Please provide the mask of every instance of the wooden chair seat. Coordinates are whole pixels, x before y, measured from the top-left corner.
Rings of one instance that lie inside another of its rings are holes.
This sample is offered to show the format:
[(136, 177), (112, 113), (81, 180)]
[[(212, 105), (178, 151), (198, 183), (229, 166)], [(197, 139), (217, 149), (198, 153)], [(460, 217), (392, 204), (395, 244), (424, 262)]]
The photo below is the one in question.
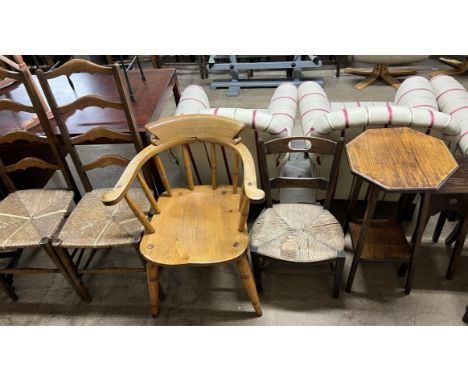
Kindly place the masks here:
[(41, 239), (53, 236), (70, 208), (73, 201), (73, 192), (65, 190), (45, 189), (32, 189), (28, 190), (20, 190), (10, 194), (0, 203), (0, 250), (32, 247), (40, 245)]
[(251, 251), (261, 255), (285, 261), (306, 263), (330, 260), (338, 258), (338, 252), (344, 250), (344, 235), (341, 225), (329, 211), (318, 205), (300, 204), (276, 204), (271, 208), (267, 208), (256, 221), (251, 232)]
[(153, 216), (151, 224), (155, 229), (154, 234), (145, 234), (140, 245), (140, 251), (148, 260), (156, 264), (170, 266), (193, 264), (198, 265), (205, 265), (226, 262), (237, 259), (244, 254), (247, 248), (249, 239), (247, 230), (239, 232), (238, 227), (240, 215), (239, 208), (239, 193), (234, 194), (232, 185), (226, 186), (219, 186), (213, 190), (211, 185), (200, 185), (191, 190), (184, 188), (173, 188), (171, 197), (164, 194), (157, 200), (162, 213)]
[[(85, 195), (74, 209), (58, 236), (62, 246), (66, 248), (105, 248), (132, 244), (139, 241), (143, 227), (124, 200), (113, 206), (106, 206), (102, 203), (101, 198), (102, 194), (111, 189), (96, 189), (85, 194)], [(146, 215), (150, 209), (150, 205), (142, 189), (132, 188), (129, 192), (132, 198)]]

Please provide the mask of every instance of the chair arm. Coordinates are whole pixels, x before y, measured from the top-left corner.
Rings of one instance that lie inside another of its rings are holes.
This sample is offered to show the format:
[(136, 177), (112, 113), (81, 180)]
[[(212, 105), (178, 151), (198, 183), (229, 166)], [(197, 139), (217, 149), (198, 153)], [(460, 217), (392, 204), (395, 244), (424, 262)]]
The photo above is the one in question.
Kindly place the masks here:
[(120, 202), (124, 197), (143, 166), (147, 161), (159, 153), (164, 151), (176, 145), (192, 143), (196, 140), (192, 138), (188, 138), (184, 139), (179, 139), (161, 144), (157, 146), (153, 145), (150, 145), (145, 148), (136, 155), (127, 166), (117, 183), (112, 190), (104, 193), (101, 197), (101, 199), (105, 205), (114, 205)]

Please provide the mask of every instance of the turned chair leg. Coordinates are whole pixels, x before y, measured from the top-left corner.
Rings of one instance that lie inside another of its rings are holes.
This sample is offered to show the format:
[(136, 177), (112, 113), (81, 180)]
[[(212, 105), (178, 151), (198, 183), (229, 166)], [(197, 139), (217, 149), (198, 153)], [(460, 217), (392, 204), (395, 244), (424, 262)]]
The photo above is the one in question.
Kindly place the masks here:
[(262, 315), (262, 310), (257, 291), (255, 283), (249, 263), (246, 254), (241, 259), (236, 262), (237, 267), (241, 276), (243, 283), (249, 297), (258, 317)]
[(149, 294), (151, 307), (151, 312), (153, 317), (157, 317), (159, 313), (159, 279), (160, 269), (157, 265), (147, 262), (146, 266), (147, 280)]
[(339, 298), (340, 293), (343, 274), (343, 270), (345, 262), (345, 256), (344, 252), (341, 252), (338, 257), (335, 264), (334, 284), (333, 289), (333, 297), (337, 299)]
[(14, 291), (14, 288), (7, 282), (5, 277), (3, 276), (5, 275), (0, 275), (0, 290), (4, 292), (11, 300), (16, 301), (18, 300), (18, 297)]
[(253, 273), (258, 293), (262, 293), (263, 289), (262, 276), (261, 277), (262, 270), (260, 262), (260, 256), (255, 252), (251, 252), (252, 263)]

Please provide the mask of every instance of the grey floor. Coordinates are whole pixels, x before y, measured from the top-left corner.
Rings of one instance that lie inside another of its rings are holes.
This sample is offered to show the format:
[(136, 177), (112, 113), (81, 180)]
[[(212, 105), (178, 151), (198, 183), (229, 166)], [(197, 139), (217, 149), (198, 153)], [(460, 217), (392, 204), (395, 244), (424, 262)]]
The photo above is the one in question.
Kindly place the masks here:
[[(161, 313), (157, 319), (151, 318), (144, 274), (123, 275), (85, 275), (84, 280), (93, 296), (92, 303), (82, 303), (60, 275), (17, 276), (14, 283), (20, 299), (16, 304), (0, 294), (0, 324), (5, 325), (460, 325), (462, 316), (468, 303), (468, 261), (463, 258), (454, 280), (450, 282), (444, 278), (449, 258), (449, 250), (442, 244), (433, 244), (430, 239), (436, 221), (434, 216), (424, 234), (422, 251), (418, 259), (413, 291), (409, 296), (403, 293), (404, 280), (397, 276), (397, 264), (365, 264), (359, 267), (352, 293), (343, 292), (339, 300), (331, 298), (332, 278), (318, 268), (301, 268), (277, 267), (264, 274), (264, 292), (261, 297), (264, 315), (258, 319), (254, 314), (234, 265), (221, 265), (216, 267), (168, 269), (161, 275), (161, 282), (167, 297), (161, 304)], [(395, 92), (391, 87), (377, 82), (361, 92), (351, 87), (359, 79), (345, 74), (335, 79), (333, 67), (327, 67), (313, 74), (324, 76), (326, 91), (332, 101), (361, 100), (393, 100)], [(194, 82), (206, 88), (212, 105), (266, 108), (272, 93), (272, 89), (241, 90), (240, 97), (227, 98), (224, 90), (210, 90), (208, 86), (212, 78), (201, 81), (196, 66), (178, 68), (178, 77), (182, 88)], [(111, 250), (95, 258), (95, 264), (140, 265), (137, 255), (130, 250)], [(118, 176), (118, 171), (96, 171), (92, 178), (96, 186), (113, 186)], [(22, 264), (45, 264), (49, 261), (42, 252), (26, 252)], [(436, 60), (430, 59), (417, 65), (421, 75), (427, 75), (432, 69), (446, 67)], [(282, 200), (307, 202), (314, 199), (309, 193), (296, 193), (282, 194)], [(289, 166), (290, 171), (307, 171), (297, 156)], [(173, 97), (169, 98), (162, 116), (171, 116), (175, 109)], [(346, 245), (348, 255), (344, 272), (346, 278), (351, 263), (350, 240), (347, 236)], [(132, 147), (121, 145), (118, 149), (120, 154), (132, 154)], [(174, 165), (170, 175), (175, 183), (180, 177)], [(91, 149), (84, 147), (83, 154), (91, 158), (95, 147)], [(468, 88), (468, 76), (460, 76), (459, 80)], [(448, 234), (452, 225), (448, 224), (442, 235), (442, 240)], [(414, 223), (407, 223), (408, 236)], [(103, 150), (116, 149), (104, 145)], [(169, 158), (165, 158), (167, 164), (171, 165)], [(468, 255), (468, 250), (464, 248), (464, 255)]]

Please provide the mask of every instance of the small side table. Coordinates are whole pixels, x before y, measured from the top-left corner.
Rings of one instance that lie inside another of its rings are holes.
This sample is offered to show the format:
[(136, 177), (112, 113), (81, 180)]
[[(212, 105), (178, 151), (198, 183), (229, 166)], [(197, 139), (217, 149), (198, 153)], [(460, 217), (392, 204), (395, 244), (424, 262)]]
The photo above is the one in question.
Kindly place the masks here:
[[(345, 146), (351, 171), (356, 177), (348, 213), (350, 234), (355, 254), (345, 290), (349, 293), (360, 261), (395, 261), (408, 264), (408, 271), (405, 289), (406, 294), (410, 294), (414, 272), (414, 261), (419, 251), (424, 230), (429, 214), (430, 194), (436, 192), (454, 172), (458, 166), (448, 148), (441, 140), (418, 132), (409, 128), (386, 128), (382, 129), (368, 129)], [(407, 242), (405, 234), (396, 220), (374, 220), (373, 218), (379, 195), (382, 191), (400, 193), (421, 193), (421, 204), (415, 233), (412, 240), (412, 246)], [(359, 193), (364, 181), (369, 184), (367, 207), (362, 222), (352, 218), (352, 213), (356, 205)]]

